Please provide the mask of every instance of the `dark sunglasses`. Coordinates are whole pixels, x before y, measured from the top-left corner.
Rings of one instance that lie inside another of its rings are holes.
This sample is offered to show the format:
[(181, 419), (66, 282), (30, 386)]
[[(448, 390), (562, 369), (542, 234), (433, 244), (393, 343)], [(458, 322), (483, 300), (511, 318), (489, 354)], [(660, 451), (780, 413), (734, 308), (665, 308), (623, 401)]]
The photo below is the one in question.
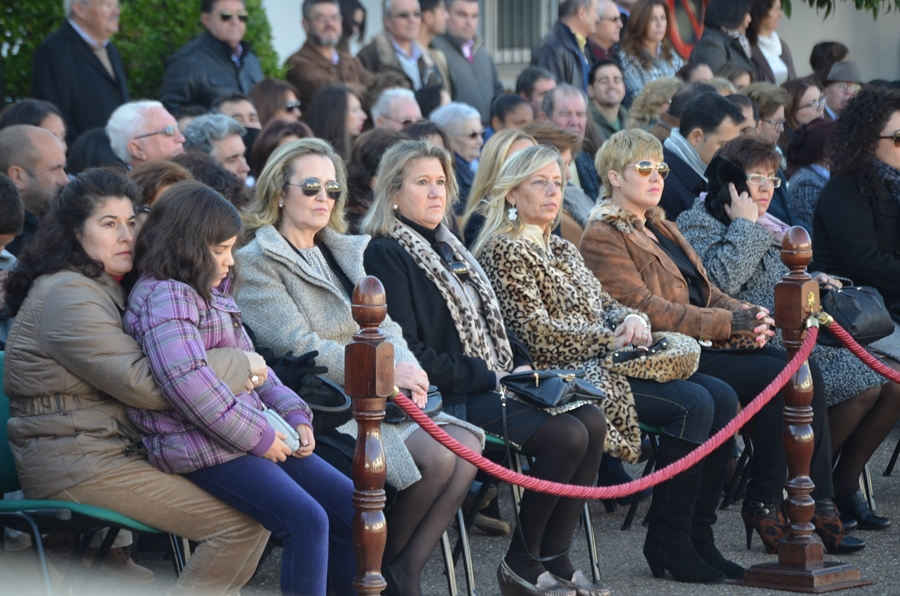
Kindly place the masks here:
[(664, 179), (667, 177), (670, 171), (669, 165), (663, 162), (655, 166), (651, 161), (643, 161), (626, 167), (634, 167), (639, 174), (648, 178), (655, 169), (660, 176)]
[(394, 18), (405, 19), (413, 19), (413, 18), (417, 19), (421, 18), (422, 14), (419, 10), (414, 12), (402, 12), (394, 13), (393, 16)]
[[(323, 187), (323, 183), (319, 180), (315, 178), (308, 178), (299, 183), (292, 183), (288, 182), (287, 185), (299, 187), (305, 196), (312, 197), (317, 196)], [(340, 183), (336, 181), (329, 181), (324, 183), (324, 187), (327, 197), (335, 201), (339, 199), (343, 189)]]
[(456, 255), (451, 245), (446, 242), (436, 242), (433, 246), (441, 256), (450, 271), (458, 278), (459, 282), (463, 284), (468, 281), (470, 273), (469, 267), (467, 263), (456, 259)]
[(230, 21), (235, 16), (243, 23), (247, 23), (249, 19), (249, 14), (246, 12), (240, 12), (236, 13), (228, 12), (221, 12), (219, 15), (221, 21), (226, 22)]
[(135, 137), (135, 139), (140, 139), (161, 134), (170, 137), (174, 137), (178, 133), (179, 129), (178, 124), (172, 124), (161, 130), (149, 133)]
[(896, 147), (900, 147), (900, 129), (893, 134), (894, 135), (886, 136), (881, 136), (878, 138), (883, 139), (889, 139), (894, 141), (895, 148)]
[(465, 133), (460, 136), (466, 137), (472, 140), (479, 138), (479, 137), (483, 139), (485, 135), (485, 131), (481, 130), (483, 131), (474, 131), (470, 133)]
[(289, 112), (296, 110), (296, 111), (300, 111), (301, 105), (301, 101), (293, 101), (284, 103), (284, 109)]

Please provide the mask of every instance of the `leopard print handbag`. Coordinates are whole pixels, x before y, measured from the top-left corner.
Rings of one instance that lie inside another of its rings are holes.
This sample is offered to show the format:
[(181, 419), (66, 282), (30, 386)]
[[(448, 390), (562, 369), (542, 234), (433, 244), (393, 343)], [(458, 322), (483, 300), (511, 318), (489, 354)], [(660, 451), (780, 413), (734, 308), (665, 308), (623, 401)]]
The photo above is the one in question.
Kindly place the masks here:
[(698, 367), (701, 351), (700, 344), (694, 339), (678, 332), (653, 332), (652, 337), (652, 345), (648, 347), (637, 347), (631, 346), (610, 352), (603, 362), (603, 367), (628, 377), (664, 382), (686, 379), (695, 373)]

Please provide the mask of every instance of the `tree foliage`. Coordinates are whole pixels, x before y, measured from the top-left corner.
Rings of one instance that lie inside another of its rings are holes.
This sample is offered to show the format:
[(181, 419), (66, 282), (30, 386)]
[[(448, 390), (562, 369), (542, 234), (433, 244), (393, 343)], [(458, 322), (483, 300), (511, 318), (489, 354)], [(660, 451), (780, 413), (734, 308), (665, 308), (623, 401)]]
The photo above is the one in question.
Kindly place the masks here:
[[(900, 10), (900, 0), (797, 0), (798, 3), (807, 5), (820, 11), (825, 10), (823, 19), (829, 17), (836, 7), (838, 2), (843, 3), (852, 2), (856, 10), (871, 12), (874, 19), (878, 18), (879, 14), (889, 12), (892, 8), (895, 10)], [(790, 18), (792, 0), (782, 0), (782, 6), (786, 15)]]
[[(200, 20), (200, 0), (119, 0), (122, 6), (119, 32), (112, 38), (121, 53), (128, 78), (129, 90), (133, 98), (150, 98), (158, 96), (167, 58), (203, 30)], [(0, 9), (0, 50), (4, 64), (5, 94), (10, 101), (28, 97), (30, 93), (32, 56), (42, 41), (63, 22), (63, 0), (11, 0)], [(244, 0), (250, 17), (245, 38), (260, 59), (264, 73), (269, 76), (282, 76), (277, 55), (272, 46), (271, 30), (261, 0)]]

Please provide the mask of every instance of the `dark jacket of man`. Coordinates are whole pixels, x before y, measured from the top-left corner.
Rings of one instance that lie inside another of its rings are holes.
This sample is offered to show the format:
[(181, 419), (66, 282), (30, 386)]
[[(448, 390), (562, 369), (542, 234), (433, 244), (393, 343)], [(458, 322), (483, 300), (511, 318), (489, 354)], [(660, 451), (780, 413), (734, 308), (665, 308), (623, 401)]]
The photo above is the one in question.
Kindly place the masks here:
[(587, 151), (581, 151), (575, 159), (576, 169), (581, 187), (585, 194), (595, 202), (598, 197), (600, 188), (599, 177), (591, 154)]
[(474, 58), (471, 63), (462, 53), (463, 39), (446, 34), (433, 39), (433, 46), (445, 54), (451, 79), (451, 94), (453, 101), (465, 103), (477, 109), (481, 115), (482, 123), (486, 126), (490, 124), (490, 108), (494, 97), (503, 93), (504, 89), (499, 79), (495, 63), (480, 39), (476, 38), (472, 50)]
[(620, 128), (617, 130), (606, 118), (594, 102), (590, 100), (589, 110), (594, 122), (599, 130), (602, 136), (604, 142), (610, 138), (615, 133), (625, 129), (627, 121), (628, 113), (627, 109), (621, 104), (617, 114)]
[(251, 88), (264, 77), (258, 57), (252, 51), (247, 43), (241, 42), (243, 50), (239, 68), (232, 59), (233, 51), (228, 44), (215, 38), (207, 31), (184, 46), (170, 58), (164, 77), (160, 93), (160, 98), (166, 109), (174, 115), (182, 108), (189, 105), (201, 105), (209, 108), (217, 98), (237, 92), (248, 94)]
[(555, 75), (558, 82), (564, 82), (586, 91), (588, 74), (590, 70), (590, 63), (585, 55), (579, 48), (574, 35), (570, 28), (558, 20), (548, 35), (544, 37), (534, 50), (532, 56), (531, 65), (543, 67)]
[[(357, 57), (370, 74), (376, 75), (384, 72), (393, 71), (403, 76), (413, 88), (413, 82), (403, 69), (389, 34), (385, 31), (378, 35), (367, 45), (360, 50)], [(438, 68), (432, 58), (432, 54), (424, 48), (420, 47), (421, 55), (418, 61), (418, 67), (423, 87), (439, 85), (446, 86)]]
[(670, 173), (665, 180), (662, 196), (659, 205), (665, 210), (666, 216), (670, 221), (675, 221), (682, 212), (691, 208), (701, 192), (706, 191), (706, 181), (689, 165), (668, 148), (664, 146), (663, 151), (664, 161), (670, 166)]
[(361, 97), (374, 78), (357, 58), (338, 50), (339, 60), (337, 64), (325, 58), (307, 39), (302, 48), (288, 58), (286, 62), (288, 81), (297, 88), (300, 102), (304, 109), (308, 108), (316, 94), (327, 86), (346, 85)]
[(24, 225), (22, 233), (15, 237), (13, 241), (6, 246), (7, 251), (17, 257), (21, 254), (25, 245), (30, 242), (37, 232), (40, 225), (40, 218), (36, 215), (28, 211), (25, 211)]
[(105, 126), (110, 116), (117, 107), (129, 101), (125, 72), (119, 52), (111, 40), (106, 47), (115, 76), (111, 77), (92, 48), (67, 21), (45, 39), (34, 54), (32, 73), (32, 97), (53, 103), (63, 114), (67, 130), (67, 141), (70, 146), (78, 135), (92, 128)]

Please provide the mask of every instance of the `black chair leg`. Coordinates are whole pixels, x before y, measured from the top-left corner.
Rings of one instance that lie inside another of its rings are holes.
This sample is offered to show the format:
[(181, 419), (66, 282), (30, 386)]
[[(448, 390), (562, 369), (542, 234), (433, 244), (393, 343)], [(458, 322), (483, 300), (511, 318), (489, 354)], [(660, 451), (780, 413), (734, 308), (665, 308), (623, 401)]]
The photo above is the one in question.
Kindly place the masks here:
[[(85, 575), (84, 579), (79, 589), (74, 592), (77, 594), (91, 594), (91, 587), (101, 566), (108, 554), (112, 546), (120, 531), (120, 528), (113, 527), (108, 529), (107, 533), (102, 542), (91, 565), (89, 570)], [(73, 565), (80, 565), (89, 547), (89, 546), (94, 533), (86, 534), (79, 543), (76, 555), (73, 559)]]
[(888, 464), (883, 473), (883, 476), (890, 476), (892, 473), (895, 465), (900, 455), (900, 440), (898, 440)]

